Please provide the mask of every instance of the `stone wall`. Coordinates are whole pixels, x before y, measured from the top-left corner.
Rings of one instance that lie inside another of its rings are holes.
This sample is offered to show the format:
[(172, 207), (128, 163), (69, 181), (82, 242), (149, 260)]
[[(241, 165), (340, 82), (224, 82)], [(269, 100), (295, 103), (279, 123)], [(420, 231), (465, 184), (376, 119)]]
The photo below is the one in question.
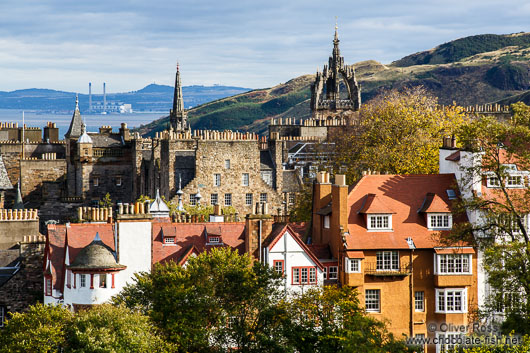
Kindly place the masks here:
[(38, 243), (20, 243), (21, 265), (21, 269), (0, 288), (0, 306), (5, 306), (8, 312), (23, 312), (30, 306), (43, 301), (43, 265), (44, 245), (43, 241)]
[(44, 182), (57, 182), (62, 183), (66, 174), (66, 160), (62, 159), (58, 160), (25, 159), (20, 161), (21, 175), (21, 192), (25, 203), (29, 202), (30, 205), (37, 206), (43, 201), (43, 195), (42, 188)]
[[(25, 236), (32, 236), (39, 235), (39, 219), (35, 217), (34, 219), (24, 220), (0, 220), (0, 249), (6, 249), (11, 247), (17, 243), (23, 241)], [(0, 212), (4, 211), (0, 209)]]

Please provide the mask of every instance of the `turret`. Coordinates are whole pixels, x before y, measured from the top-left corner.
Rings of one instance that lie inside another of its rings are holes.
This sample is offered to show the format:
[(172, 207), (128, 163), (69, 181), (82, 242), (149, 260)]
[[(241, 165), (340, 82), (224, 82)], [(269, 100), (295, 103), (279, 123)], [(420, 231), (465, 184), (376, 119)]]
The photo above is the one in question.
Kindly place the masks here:
[(77, 143), (77, 153), (80, 159), (87, 159), (87, 158), (91, 159), (93, 156), (93, 142), (91, 138), (86, 132), (86, 126), (83, 121), (81, 129), (81, 135), (78, 140)]

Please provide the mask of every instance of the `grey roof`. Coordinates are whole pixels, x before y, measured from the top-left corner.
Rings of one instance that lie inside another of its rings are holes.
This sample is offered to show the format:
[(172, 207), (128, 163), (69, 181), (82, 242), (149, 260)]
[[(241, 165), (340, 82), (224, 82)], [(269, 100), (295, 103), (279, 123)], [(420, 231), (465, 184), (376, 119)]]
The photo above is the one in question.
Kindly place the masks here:
[(78, 143), (88, 143), (92, 144), (93, 142), (91, 138), (86, 132), (86, 126), (83, 122), (82, 127), (82, 133), (78, 140)]
[(268, 150), (263, 150), (265, 151), (260, 151), (260, 170), (264, 170), (273, 169), (274, 166), (273, 163), (270, 153)]
[(5, 250), (0, 250), (0, 287), (16, 274), (20, 268), (20, 254), (19, 249), (7, 249)]
[(2, 156), (0, 154), (0, 190), (4, 190), (13, 189), (13, 186), (10, 181), (3, 160)]
[(99, 237), (98, 232), (92, 242), (81, 250), (68, 268), (85, 269), (98, 269), (121, 268), (125, 268), (126, 266), (118, 264), (111, 248), (104, 244)]
[(68, 132), (65, 135), (66, 138), (75, 137), (80, 137), (82, 133), (81, 129), (82, 125), (82, 118), (79, 110), (77, 97), (76, 99), (76, 107), (74, 111)]
[(302, 184), (299, 174), (296, 170), (287, 170), (283, 171), (283, 177), (282, 192), (300, 192)]
[(91, 138), (92, 139), (93, 147), (107, 148), (112, 147), (122, 147), (123, 145), (122, 139), (120, 134), (107, 134), (91, 133), (90, 139)]

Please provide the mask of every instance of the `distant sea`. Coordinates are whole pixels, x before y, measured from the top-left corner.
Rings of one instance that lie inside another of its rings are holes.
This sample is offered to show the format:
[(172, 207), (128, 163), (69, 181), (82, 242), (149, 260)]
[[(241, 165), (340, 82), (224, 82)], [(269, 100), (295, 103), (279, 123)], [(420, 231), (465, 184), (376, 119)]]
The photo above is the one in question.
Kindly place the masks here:
[[(87, 132), (98, 132), (100, 127), (104, 125), (109, 125), (113, 127), (113, 130), (117, 132), (120, 127), (122, 122), (127, 123), (128, 128), (138, 127), (142, 124), (146, 124), (152, 121), (168, 115), (168, 112), (151, 112), (147, 113), (110, 114), (103, 115), (99, 114), (90, 115), (81, 113), (82, 116), (87, 126)], [(33, 111), (24, 111), (24, 120), (27, 127), (37, 127), (44, 128), (47, 122), (55, 122), (59, 130), (61, 140), (68, 130), (71, 120), (73, 114), (57, 114), (41, 112), (32, 110)], [(4, 122), (17, 123), (22, 127), (22, 110), (10, 109), (0, 109), (0, 122)]]

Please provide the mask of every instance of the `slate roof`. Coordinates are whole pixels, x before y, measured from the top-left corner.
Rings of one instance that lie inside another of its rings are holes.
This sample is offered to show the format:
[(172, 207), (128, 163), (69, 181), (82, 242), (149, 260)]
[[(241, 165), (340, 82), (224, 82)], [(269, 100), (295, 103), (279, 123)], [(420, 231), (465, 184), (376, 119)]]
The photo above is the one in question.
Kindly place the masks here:
[(0, 190), (6, 190), (13, 189), (13, 185), (9, 179), (6, 168), (1, 155), (0, 156)]
[(283, 181), (282, 192), (298, 192), (301, 190), (302, 182), (300, 179), (298, 172), (295, 170), (287, 170), (283, 171)]
[(93, 133), (89, 133), (90, 138), (92, 139), (93, 147), (97, 148), (101, 148), (122, 147), (124, 144), (122, 138), (120, 134), (105, 134)]
[(265, 151), (260, 151), (260, 170), (270, 170), (274, 168), (273, 162), (269, 151), (267, 150), (263, 150)]
[(75, 108), (69, 128), (69, 129), (65, 135), (66, 138), (75, 137), (80, 137), (82, 133), (81, 129), (82, 125), (82, 119), (81, 114), (77, 105), (76, 103), (76, 108)]
[(0, 250), (0, 287), (9, 280), (12, 276), (18, 272), (20, 263), (20, 256), (19, 249), (7, 249), (5, 250)]
[[(439, 245), (434, 235), (440, 231), (428, 231), (425, 214), (418, 212), (425, 200), (427, 193), (431, 193), (445, 203), (451, 212), (453, 202), (449, 200), (446, 190), (454, 188), (456, 184), (455, 174), (434, 174), (432, 175), (366, 175), (353, 187), (348, 196), (348, 228), (349, 234), (346, 238), (348, 250), (385, 249), (409, 249), (406, 239), (411, 236), (417, 248), (433, 248)], [(374, 194), (384, 207), (388, 207), (396, 213), (392, 215), (392, 231), (368, 231), (364, 214), (358, 214), (367, 194)], [(457, 217), (453, 215), (454, 222), (465, 221), (465, 217)], [(447, 235), (447, 230), (441, 233)]]

